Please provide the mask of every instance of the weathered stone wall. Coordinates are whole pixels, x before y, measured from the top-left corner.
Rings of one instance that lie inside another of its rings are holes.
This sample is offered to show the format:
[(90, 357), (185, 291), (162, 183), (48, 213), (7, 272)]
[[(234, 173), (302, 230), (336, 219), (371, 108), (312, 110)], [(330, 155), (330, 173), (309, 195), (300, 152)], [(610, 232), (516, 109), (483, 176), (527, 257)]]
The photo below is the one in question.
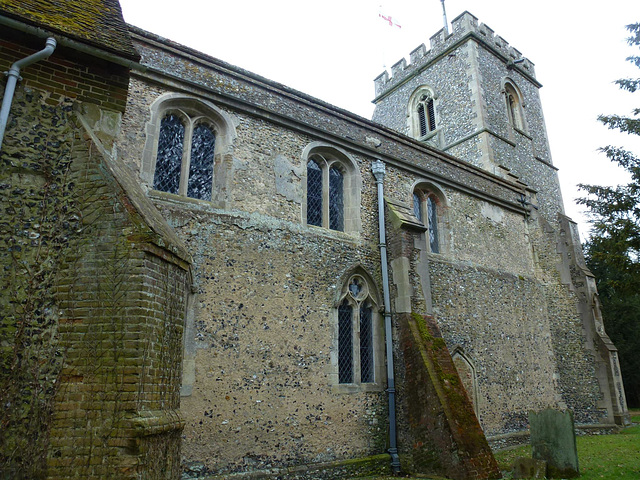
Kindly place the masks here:
[[(397, 299), (407, 295), (416, 311), (433, 313), (449, 350), (462, 352), (474, 368), (475, 401), (482, 427), (492, 436), (526, 431), (528, 409), (563, 406), (558, 376), (557, 324), (567, 323), (576, 328), (572, 295), (560, 295), (552, 309), (548, 299), (557, 295), (557, 270), (549, 264), (541, 264), (532, 236), (541, 236), (539, 226), (517, 202), (525, 188), (424, 148), (403, 136), (391, 140), (391, 133), (316, 104), (207, 56), (192, 64), (195, 52), (182, 52), (176, 44), (166, 48), (150, 35), (135, 31), (148, 71), (133, 76), (122, 136), (117, 141), (120, 161), (142, 172), (153, 102), (163, 95), (177, 90), (212, 103), (231, 119), (236, 129), (228, 168), (229, 194), (226, 207), (149, 190), (148, 194), (193, 255), (196, 290), (188, 316), (194, 319), (187, 345), (182, 407), (186, 420), (183, 454), (186, 469), (195, 475), (258, 471), (337, 461), (381, 453), (386, 447), (386, 395), (380, 390), (345, 394), (337, 390), (330, 380), (335, 364), (335, 311), (338, 295), (349, 273), (360, 267), (371, 275), (380, 294), (381, 286), (378, 247), (376, 192), (369, 166), (379, 153), (387, 162), (385, 198), (411, 206), (414, 185), (425, 183), (439, 188), (445, 200), (442, 209), (444, 251), (440, 254), (427, 254), (424, 235), (416, 234), (406, 252), (407, 263), (392, 264), (393, 282), (407, 274), (408, 284), (391, 283), (392, 311), (399, 314)], [(306, 177), (304, 149), (317, 140), (345, 150), (357, 165), (361, 179), (360, 230), (344, 233), (304, 225), (303, 212)], [(448, 61), (466, 72), (469, 46), (464, 46)], [(457, 117), (451, 124), (471, 131), (475, 124), (471, 114), (466, 120)], [(179, 87), (166, 74), (172, 71), (185, 75)], [(444, 65), (433, 70), (434, 81), (446, 78)], [(577, 349), (582, 337), (578, 328), (573, 341)], [(456, 93), (470, 101), (473, 91)], [(563, 319), (550, 320), (562, 308)], [(399, 234), (391, 229), (389, 243)], [(594, 406), (592, 395), (584, 404)], [(550, 253), (556, 245), (545, 244)]]
[[(2, 194), (2, 296), (0, 401), (1, 405), (0, 475), (15, 478), (174, 478), (178, 477), (180, 436), (183, 423), (179, 413), (180, 369), (185, 302), (190, 283), (188, 273), (189, 257), (127, 171), (113, 162), (108, 153), (118, 129), (119, 112), (100, 108), (101, 84), (116, 97), (103, 104), (123, 109), (127, 78), (105, 75), (98, 82), (92, 77), (93, 65), (80, 65), (59, 52), (53, 67), (45, 62), (25, 76), (28, 80), (16, 92), (0, 157)], [(61, 86), (42, 91), (49, 83), (48, 69), (61, 78)], [(73, 97), (96, 102), (88, 105), (62, 95), (77, 81)], [(10, 53), (24, 57), (19, 47)], [(4, 56), (9, 64), (18, 59)]]
[[(70, 106), (53, 107), (42, 104), (39, 93), (19, 91), (14, 102), (15, 118), (0, 155), (2, 230), (0, 255), (2, 266), (0, 306), (2, 310), (0, 356), (0, 397), (3, 407), (0, 413), (0, 472), (8, 478), (22, 473), (27, 478), (41, 478), (46, 470), (46, 457), (55, 395), (60, 387), (59, 376), (64, 363), (63, 349), (58, 334), (59, 309), (55, 289), (57, 270), (69, 249), (68, 238), (74, 234), (80, 223), (68, 186), (63, 180), (70, 167), (70, 148), (72, 129), (63, 119), (67, 117)], [(14, 131), (21, 131), (20, 140), (12, 136)], [(34, 118), (42, 119), (36, 125)]]
[(335, 394), (329, 381), (333, 330), (331, 313), (347, 273), (359, 265), (374, 273), (378, 271), (373, 249), (340, 234), (320, 234), (295, 224), (257, 214), (230, 214), (182, 209), (158, 204), (194, 254), (198, 284), (195, 318), (196, 369), (192, 395), (181, 400), (186, 422), (183, 454), (187, 461), (202, 461), (208, 470), (216, 472), (262, 469), (361, 457), (384, 451), (386, 439), (386, 399), (382, 391), (345, 395)]

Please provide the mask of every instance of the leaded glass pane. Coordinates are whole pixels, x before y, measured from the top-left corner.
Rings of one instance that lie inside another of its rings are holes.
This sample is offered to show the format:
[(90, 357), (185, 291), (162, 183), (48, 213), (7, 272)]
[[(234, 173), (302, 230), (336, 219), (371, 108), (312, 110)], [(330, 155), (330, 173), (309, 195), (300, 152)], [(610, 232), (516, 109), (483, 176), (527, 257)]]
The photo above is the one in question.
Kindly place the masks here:
[(215, 137), (211, 128), (204, 124), (199, 124), (193, 129), (188, 183), (187, 190), (187, 196), (194, 198), (211, 201), (213, 173), (214, 150), (215, 144)]
[(435, 253), (439, 253), (438, 227), (437, 216), (437, 206), (436, 201), (431, 197), (427, 197), (428, 225), (430, 246), (431, 252)]
[(374, 382), (374, 366), (373, 343), (372, 309), (370, 305), (366, 304), (361, 307), (360, 312), (360, 350), (361, 372), (361, 383), (369, 383)]
[(428, 124), (429, 130), (430, 131), (434, 131), (435, 129), (435, 120), (434, 103), (433, 99), (429, 99), (427, 103)]
[(173, 114), (169, 114), (162, 119), (160, 129), (158, 144), (158, 151), (155, 171), (153, 188), (157, 190), (164, 191), (170, 193), (177, 194), (179, 190), (181, 168), (182, 162), (185, 129), (184, 125), (178, 116)]
[(329, 172), (329, 228), (340, 231), (344, 230), (344, 212), (343, 189), (343, 175), (337, 168), (332, 167)]
[(359, 279), (357, 278), (353, 278), (348, 288), (352, 296), (356, 299), (357, 299), (361, 292), (362, 292), (363, 288)]
[(307, 224), (311, 225), (322, 226), (322, 172), (318, 164), (313, 160), (309, 160), (307, 166)]
[(353, 383), (353, 333), (352, 320), (353, 308), (346, 300), (338, 307), (338, 371), (339, 383)]
[(422, 209), (423, 211), (421, 196), (417, 193), (414, 192), (413, 197), (413, 204), (414, 214), (417, 219), (422, 222), (423, 220), (423, 214)]

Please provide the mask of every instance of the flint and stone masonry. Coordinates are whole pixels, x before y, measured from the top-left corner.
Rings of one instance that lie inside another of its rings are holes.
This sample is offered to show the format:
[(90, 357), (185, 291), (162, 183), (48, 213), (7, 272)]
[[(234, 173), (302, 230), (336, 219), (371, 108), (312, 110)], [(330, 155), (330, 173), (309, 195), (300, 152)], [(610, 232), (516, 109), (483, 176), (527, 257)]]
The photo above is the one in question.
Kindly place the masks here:
[[(628, 417), (615, 349), (603, 330), (594, 279), (584, 264), (576, 225), (564, 215), (557, 175), (549, 150), (533, 63), (467, 12), (453, 20), (451, 34), (439, 32), (412, 53), (376, 79), (373, 122), (222, 61), (124, 23), (117, 0), (65, 1), (67, 20), (50, 13), (53, 1), (31, 0), (20, 5), (0, 4), (0, 69), (41, 49), (47, 35), (59, 43), (51, 58), (26, 67), (14, 96), (0, 158), (2, 276), (0, 478), (340, 478), (398, 470), (467, 479), (499, 478), (491, 450), (528, 440), (528, 411), (571, 409), (578, 429), (608, 430), (624, 423)], [(208, 178), (196, 184), (205, 194), (190, 194), (201, 158), (209, 160)], [(380, 160), (386, 168), (381, 197), (370, 167)], [(386, 244), (381, 245), (378, 201), (383, 201)], [(173, 140), (175, 165), (158, 168)], [(209, 155), (199, 139), (202, 131), (210, 131)], [(167, 136), (169, 124), (184, 129)], [(396, 392), (387, 391), (393, 374)], [(391, 393), (397, 407), (389, 413)]]

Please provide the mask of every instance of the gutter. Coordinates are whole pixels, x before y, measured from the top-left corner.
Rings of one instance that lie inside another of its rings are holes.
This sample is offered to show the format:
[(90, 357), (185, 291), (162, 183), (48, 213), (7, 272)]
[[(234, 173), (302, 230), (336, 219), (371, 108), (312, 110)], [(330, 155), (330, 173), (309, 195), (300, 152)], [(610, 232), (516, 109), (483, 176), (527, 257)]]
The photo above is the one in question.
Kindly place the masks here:
[(9, 112), (15, 91), (16, 84), (20, 78), (20, 69), (49, 57), (58, 45), (72, 49), (103, 60), (135, 70), (144, 72), (148, 69), (138, 62), (93, 46), (82, 43), (63, 36), (58, 36), (58, 40), (54, 39), (49, 32), (39, 27), (32, 26), (5, 16), (0, 15), (0, 26), (10, 28), (40, 38), (46, 38), (46, 46), (43, 50), (14, 63), (6, 73), (8, 77), (0, 113), (0, 151), (1, 149), (8, 120)]
[[(142, 65), (136, 60), (132, 60), (119, 55), (69, 38), (61, 35), (56, 35), (59, 46), (66, 47), (128, 68), (140, 71), (146, 71), (146, 67)], [(29, 25), (19, 21), (0, 15), (0, 26), (4, 26), (40, 38), (52, 37), (52, 33), (42, 28)]]
[(1, 149), (9, 114), (17, 82), (21, 79), (20, 74), (21, 69), (32, 64), (49, 57), (54, 51), (57, 45), (56, 41), (52, 36), (46, 39), (46, 46), (40, 51), (13, 63), (8, 72), (5, 72), (8, 77), (5, 89), (2, 105), (0, 109), (0, 151)]
[(391, 316), (390, 305), (389, 280), (386, 244), (385, 219), (384, 214), (384, 193), (383, 184), (385, 173), (385, 164), (380, 160), (376, 160), (372, 165), (372, 172), (376, 180), (377, 188), (379, 233), (381, 264), (383, 285), (384, 307), (385, 339), (387, 366), (389, 433), (389, 447), (388, 451), (391, 457), (391, 464), (394, 475), (400, 473), (401, 468), (397, 446), (396, 421), (394, 365)]

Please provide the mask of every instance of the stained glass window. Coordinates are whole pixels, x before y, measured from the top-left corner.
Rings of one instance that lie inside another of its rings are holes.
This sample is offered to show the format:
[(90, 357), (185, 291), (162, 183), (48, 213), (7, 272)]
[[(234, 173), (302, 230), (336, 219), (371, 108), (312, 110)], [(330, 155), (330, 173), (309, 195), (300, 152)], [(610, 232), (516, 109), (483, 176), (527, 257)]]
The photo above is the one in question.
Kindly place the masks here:
[(309, 160), (307, 167), (307, 224), (318, 226), (322, 226), (322, 212), (323, 208), (322, 191), (322, 172), (319, 165), (313, 160)]
[(440, 253), (439, 245), (438, 232), (437, 205), (435, 200), (431, 195), (427, 199), (427, 207), (428, 223), (429, 239), (431, 252), (436, 253)]
[(199, 124), (193, 129), (187, 195), (189, 197), (210, 201), (212, 192), (213, 168), (215, 140), (214, 134), (211, 128), (204, 124)]
[(374, 381), (373, 335), (372, 314), (372, 307), (368, 304), (360, 306), (360, 351), (361, 373), (361, 383), (370, 383)]
[(154, 189), (170, 193), (177, 194), (179, 190), (185, 131), (185, 126), (179, 117), (174, 114), (169, 114), (162, 118), (159, 136), (158, 149), (154, 179)]
[(339, 383), (353, 383), (353, 327), (352, 322), (353, 308), (345, 299), (338, 309), (338, 375)]
[(344, 212), (343, 189), (343, 174), (335, 167), (331, 167), (329, 173), (329, 228), (342, 231), (344, 228)]

